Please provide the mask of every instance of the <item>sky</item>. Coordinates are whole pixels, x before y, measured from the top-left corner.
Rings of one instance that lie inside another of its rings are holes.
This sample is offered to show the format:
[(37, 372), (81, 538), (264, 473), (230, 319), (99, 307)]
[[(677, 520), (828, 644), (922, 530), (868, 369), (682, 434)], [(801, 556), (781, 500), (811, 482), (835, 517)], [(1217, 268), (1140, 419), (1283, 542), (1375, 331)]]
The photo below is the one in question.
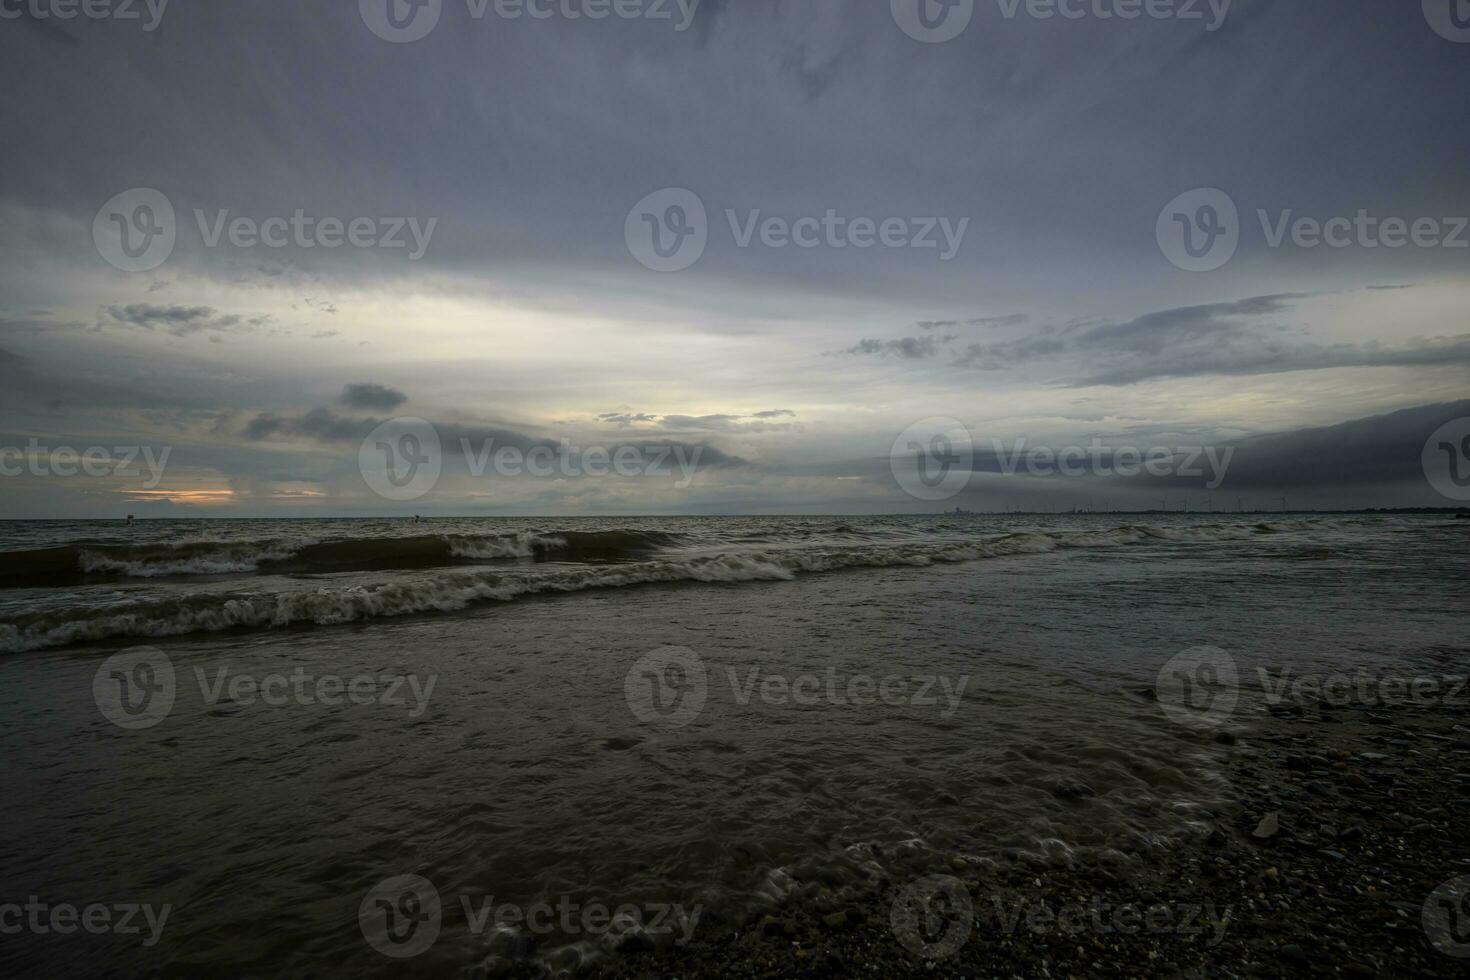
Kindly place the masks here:
[[(947, 510), (1451, 506), (1470, 453), (1470, 48), (1462, 0), (945, 0), (338, 0), (308, 4), (243, 0), (0, 0), (0, 445), (0, 517), (899, 513)], [(1129, 473), (1121, 460), (1168, 452), (1167, 473)], [(1088, 460), (1063, 472), (1045, 460), (1077, 446)]]

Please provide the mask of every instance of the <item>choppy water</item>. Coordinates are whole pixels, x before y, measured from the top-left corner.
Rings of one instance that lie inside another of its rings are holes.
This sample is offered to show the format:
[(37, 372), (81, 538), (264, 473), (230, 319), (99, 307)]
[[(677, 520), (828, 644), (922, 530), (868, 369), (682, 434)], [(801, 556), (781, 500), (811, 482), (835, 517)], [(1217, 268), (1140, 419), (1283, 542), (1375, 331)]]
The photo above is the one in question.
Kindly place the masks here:
[[(0, 857), (0, 902), (148, 903), (173, 909), (160, 936), (29, 936), (0, 944), (0, 971), (76, 975), (458, 974), (493, 953), (531, 949), (513, 930), (475, 932), (460, 902), (700, 908), (696, 942), (794, 892), (861, 890), (879, 873), (899, 878), (953, 858), (1128, 867), (1197, 834), (1233, 797), (1212, 732), (1174, 721), (1148, 695), (1169, 658), (1204, 643), (1230, 652), (1243, 669), (1465, 671), (1470, 524), (1437, 517), (1096, 517), (370, 521), (0, 525), (0, 763), (9, 803)], [(380, 881), (409, 873), (431, 881), (445, 906), (438, 940), (411, 960), (386, 959), (366, 938), (358, 911)], [(176, 679), (173, 707), (150, 727), (129, 730), (109, 721), (104, 660), (142, 643), (166, 657)], [(533, 955), (556, 967), (607, 954), (604, 936), (560, 929), (538, 936)], [(1250, 682), (1225, 728), (1248, 729), (1261, 700)], [(373, 678), (357, 698), (323, 696), (320, 679)], [(264, 703), (240, 679), (306, 691)], [(681, 669), (670, 675), (665, 649), (678, 647)]]

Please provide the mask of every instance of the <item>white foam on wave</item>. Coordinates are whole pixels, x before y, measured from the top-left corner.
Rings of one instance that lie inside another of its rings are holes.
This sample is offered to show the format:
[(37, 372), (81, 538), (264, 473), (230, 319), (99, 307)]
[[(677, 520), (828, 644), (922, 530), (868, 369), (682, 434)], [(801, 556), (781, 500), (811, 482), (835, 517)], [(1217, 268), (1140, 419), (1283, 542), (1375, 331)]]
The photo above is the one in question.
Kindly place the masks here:
[(460, 536), (456, 535), (445, 537), (453, 557), (474, 560), (485, 560), (534, 557), (538, 550), (564, 548), (568, 545), (565, 538), (557, 536), (545, 536), (527, 532), (511, 535), (499, 535), (483, 537)]
[[(1220, 526), (1172, 529), (1117, 528), (1110, 531), (1053, 534), (1019, 533), (978, 540), (793, 549), (597, 565), (518, 569), (453, 570), (402, 576), (385, 583), (287, 591), (197, 595), (145, 601), (94, 609), (60, 609), (30, 617), (22, 624), (0, 624), (0, 651), (17, 652), (122, 637), (160, 637), (243, 628), (276, 628), (303, 623), (331, 625), (366, 619), (433, 612), (454, 612), (484, 601), (508, 601), (527, 594), (564, 593), (647, 584), (687, 582), (724, 583), (791, 580), (801, 575), (857, 568), (918, 566), (1051, 552), (1058, 549), (1118, 547), (1154, 539), (1202, 542), (1243, 539), (1252, 536), (1251, 528)], [(479, 557), (511, 557), (550, 540), (523, 535), (462, 546), (479, 550)]]
[[(235, 574), (256, 572), (262, 562), (288, 559), (309, 542), (241, 543), (206, 541), (174, 541), (166, 545), (151, 546), (159, 550), (139, 556), (124, 557), (82, 548), (78, 552), (78, 565), (82, 572), (111, 574), (137, 578), (151, 578), (193, 575)], [(208, 551), (190, 555), (188, 550), (210, 545)]]

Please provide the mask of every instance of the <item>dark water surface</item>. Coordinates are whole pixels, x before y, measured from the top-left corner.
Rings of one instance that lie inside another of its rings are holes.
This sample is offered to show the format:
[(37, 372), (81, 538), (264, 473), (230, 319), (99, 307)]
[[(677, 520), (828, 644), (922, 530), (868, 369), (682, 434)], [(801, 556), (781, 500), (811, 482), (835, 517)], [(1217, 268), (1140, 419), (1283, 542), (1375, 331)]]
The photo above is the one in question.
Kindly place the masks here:
[[(156, 945), (142, 934), (2, 937), (0, 972), (53, 975), (458, 975), (493, 952), (526, 951), (523, 928), (474, 929), (461, 902), (697, 908), (689, 933), (699, 943), (814, 881), (837, 894), (878, 873), (897, 878), (954, 858), (1130, 868), (1200, 834), (1233, 799), (1215, 732), (1247, 730), (1265, 704), (1260, 671), (1464, 674), (1470, 525), (1436, 516), (1091, 517), (327, 522), (258, 521), (121, 524), (0, 523), (0, 763), (9, 817), (0, 844), (0, 902), (171, 906)], [(426, 878), (444, 902), (439, 939), (413, 959), (387, 959), (366, 937), (358, 912), (377, 884), (400, 874)], [(1179, 722), (1155, 700), (1161, 666), (1202, 645), (1226, 651), (1240, 670), (1239, 704), (1213, 729)], [(175, 673), (173, 708), (146, 729), (115, 725), (93, 691), (104, 660), (146, 643)], [(534, 955), (555, 969), (607, 954), (608, 935), (560, 928), (538, 935)], [(306, 697), (230, 698), (231, 681), (302, 678)], [(373, 678), (357, 697), (317, 698), (319, 679)], [(668, 647), (686, 669), (668, 674)]]

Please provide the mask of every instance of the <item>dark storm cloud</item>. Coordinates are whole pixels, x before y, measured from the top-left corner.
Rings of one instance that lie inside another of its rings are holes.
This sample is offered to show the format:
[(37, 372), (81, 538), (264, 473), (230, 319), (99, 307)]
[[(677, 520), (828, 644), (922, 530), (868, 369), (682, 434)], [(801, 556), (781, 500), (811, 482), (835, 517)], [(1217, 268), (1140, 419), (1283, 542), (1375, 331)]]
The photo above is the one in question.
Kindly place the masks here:
[[(777, 322), (804, 354), (852, 343), (869, 359), (827, 362), (829, 379), (771, 343), (702, 375), (693, 363), (649, 375), (687, 416), (615, 411), (598, 420), (636, 437), (734, 438), (795, 423), (786, 415), (694, 414), (748, 402), (750, 379), (772, 377), (761, 403), (816, 405), (843, 419), (902, 399), (901, 382), (845, 389), (843, 373), (888, 374), (897, 365), (936, 375), (954, 357), (937, 338), (960, 334), (966, 367), (1018, 369), (1004, 376), (950, 372), (975, 389), (999, 381), (1040, 402), (1036, 383), (1119, 386), (1207, 374), (1264, 375), (1319, 367), (1466, 364), (1464, 327), (1405, 328), (1387, 313), (1381, 331), (1334, 339), (1323, 321), (1309, 335), (1280, 325), (1293, 310), (1288, 295), (1209, 305), (1213, 297), (1337, 289), (1343, 282), (1463, 284), (1464, 255), (1447, 249), (1267, 251), (1253, 222), (1257, 207), (1302, 214), (1452, 215), (1470, 209), (1470, 114), (1464, 49), (1433, 34), (1415, 2), (1236, 0), (1221, 31), (1152, 20), (1003, 18), (996, 3), (979, 2), (972, 27), (950, 43), (924, 46), (902, 35), (884, 0), (702, 0), (691, 31), (623, 19), (474, 20), (453, 0), (428, 39), (396, 46), (371, 35), (352, 1), (324, 4), (212, 0), (171, 6), (158, 32), (72, 20), (74, 37), (34, 21), (0, 33), (0, 79), (8, 93), (0, 167), (0, 293), (15, 310), (41, 306), (118, 329), (6, 331), (5, 346), (30, 360), (0, 359), (5, 416), (61, 398), (100, 417), (124, 408), (169, 430), (212, 411), (232, 478), (325, 479), (325, 457), (349, 461), (384, 403), (332, 402), (343, 377), (378, 377), (387, 363), (418, 398), (437, 394), (406, 367), (456, 343), (465, 356), (445, 400), (474, 389), (464, 376), (525, 377), (544, 365), (545, 350), (503, 365), (493, 332), (481, 349), (425, 313), (416, 323), (399, 319), (419, 298), (444, 299), (478, 317), (483, 298), (552, 316), (596, 310), (612, 321), (678, 320), (681, 330), (746, 337)], [(931, 215), (973, 219), (965, 247), (947, 264), (922, 249), (736, 246), (725, 210), (795, 219), (834, 210), (847, 219)], [(397, 214), (441, 222), (422, 263), (386, 249), (206, 246), (195, 212), (263, 221), (300, 210), (317, 219)], [(178, 213), (178, 245), (152, 286), (178, 305), (130, 305), (153, 277), (120, 275), (97, 256), (88, 232), (102, 202), (135, 186), (161, 189)], [(1211, 275), (1188, 277), (1164, 260), (1153, 232), (1161, 206), (1180, 192), (1202, 185), (1227, 189), (1248, 225), (1235, 260)], [(696, 267), (657, 277), (629, 257), (623, 226), (633, 203), (661, 187), (688, 187), (708, 206), (709, 247)], [(548, 444), (537, 410), (585, 417), (631, 397), (615, 384), (560, 399), (579, 378), (535, 403), (482, 409), (526, 421), (501, 427), (458, 419), (441, 427), (446, 443)], [(283, 322), (235, 361), (204, 345), (164, 343), (174, 335), (232, 336), (265, 320), (212, 310), (252, 308), (224, 295), (256, 288)], [(1360, 403), (1407, 405), (1414, 379), (1374, 377), (1370, 395), (1344, 385), (1312, 408), (1320, 419), (1362, 414)], [(1105, 391), (1108, 417), (1184, 418), (1177, 396)], [(313, 364), (278, 337), (331, 339), (336, 349), (372, 343), (372, 362)], [(1294, 411), (1286, 380), (1250, 385), (1279, 420)], [(1127, 322), (1072, 321), (1078, 312), (1160, 310)], [(1378, 297), (1413, 313), (1416, 293)], [(1044, 408), (1059, 419), (1070, 409), (1068, 392)], [(750, 490), (753, 507), (783, 491)], [(484, 310), (488, 330), (515, 330)]]
[(974, 318), (963, 321), (955, 320), (931, 320), (919, 321), (916, 325), (923, 330), (931, 330), (964, 326), (999, 327), (1020, 325), (1028, 322), (1030, 318), (1028, 314), (1010, 314), (1001, 316)]
[[(1224, 492), (1286, 492), (1309, 489), (1360, 491), (1397, 484), (1419, 489), (1426, 483), (1421, 456), (1427, 439), (1441, 426), (1454, 419), (1470, 416), (1470, 400), (1452, 403), (1422, 406), (1373, 417), (1351, 420), (1337, 425), (1256, 436), (1228, 444), (1235, 449), (1220, 490)], [(1153, 481), (1180, 486), (1198, 486), (1200, 482), (1175, 478)]]
[[(1099, 435), (1065, 443), (1020, 439), (976, 442), (969, 465), (984, 489), (1023, 500), (1046, 489), (1076, 495), (1084, 502), (1114, 493), (1123, 494), (1130, 507), (1158, 507), (1163, 494), (1171, 508), (1178, 506), (1177, 492), (1213, 492), (1224, 498), (1213, 505), (1236, 507), (1235, 496), (1244, 496), (1249, 506), (1279, 508), (1281, 496), (1323, 507), (1359, 507), (1368, 499), (1385, 506), (1445, 506), (1450, 502), (1436, 495), (1427, 482), (1421, 457), (1427, 440), (1444, 423), (1470, 416), (1470, 400), (1422, 406), (1336, 424), (1224, 440), (1208, 429), (1137, 427), (1122, 434)], [(1142, 459), (1172, 459), (1159, 473), (1140, 472)], [(1075, 446), (1071, 473), (1063, 472), (1056, 455)], [(866, 472), (867, 463), (848, 463), (846, 472)], [(1027, 457), (1044, 460), (1044, 468), (1027, 467)], [(1192, 497), (1190, 503), (1203, 509), (1205, 502)]]
[(1070, 374), (1065, 383), (1073, 387), (1129, 385), (1155, 379), (1215, 375), (1245, 376), (1356, 367), (1390, 367), (1470, 364), (1470, 334), (1416, 339), (1396, 344), (1377, 342), (1322, 344), (1270, 320), (1273, 315), (1288, 311), (1301, 294), (1275, 294), (1229, 302), (1177, 308), (1150, 313), (1126, 322), (1040, 331), (1039, 335), (967, 347), (956, 364), (993, 371), (1035, 364), (1054, 365)]
[(247, 317), (240, 314), (228, 314), (216, 316), (217, 310), (207, 306), (162, 305), (142, 303), (124, 305), (109, 305), (105, 310), (109, 320), (104, 322), (148, 329), (161, 328), (172, 335), (183, 337), (207, 331), (249, 330), (267, 325), (272, 320), (270, 316)]
[(1207, 375), (1250, 376), (1341, 368), (1398, 367), (1430, 367), (1450, 365), (1470, 365), (1470, 333), (1446, 338), (1418, 339), (1402, 345), (1393, 346), (1374, 342), (1332, 345), (1271, 343), (1260, 339), (1254, 349), (1190, 350), (1178, 351), (1145, 364), (1127, 365), (1096, 373), (1072, 382), (1072, 387), (1128, 385), (1159, 378), (1176, 378)]
[(391, 411), (408, 401), (408, 396), (393, 388), (373, 383), (361, 383), (347, 385), (338, 403), (348, 407), (369, 410)]
[(116, 322), (150, 329), (161, 327), (180, 335), (196, 332), (208, 328), (216, 310), (206, 306), (162, 306), (150, 304), (130, 304), (126, 306), (108, 306), (107, 313)]
[(890, 355), (905, 359), (921, 359), (936, 357), (940, 350), (940, 345), (956, 339), (951, 335), (940, 338), (933, 335), (927, 335), (922, 337), (905, 337), (900, 339), (884, 341), (876, 339), (864, 339), (842, 353), (857, 355)]
[[(245, 424), (242, 434), (253, 442), (286, 439), (303, 439), (327, 445), (351, 446), (362, 441), (386, 420), (375, 418), (356, 418), (341, 415), (323, 406), (298, 415), (261, 413)], [(502, 427), (430, 420), (445, 454), (467, 458), (505, 448), (528, 452), (534, 449), (562, 450), (564, 444), (561, 440), (542, 437)], [(627, 440), (607, 444), (605, 448), (612, 455), (625, 446), (638, 450), (647, 459), (656, 459), (665, 451), (682, 452), (700, 468), (724, 468), (749, 466), (748, 461), (705, 442)], [(582, 446), (581, 442), (566, 440), (571, 446)]]
[(1139, 354), (1159, 354), (1170, 347), (1237, 336), (1250, 332), (1252, 327), (1243, 321), (1285, 311), (1289, 300), (1302, 298), (1292, 294), (1253, 297), (1235, 302), (1192, 306), (1150, 313), (1124, 323), (1100, 326), (1087, 331), (1076, 338), (1074, 348), (1085, 351), (1115, 352), (1120, 351)]
[(244, 434), (248, 439), (255, 440), (286, 436), (302, 436), (326, 442), (341, 442), (364, 438), (378, 423), (374, 421), (340, 416), (326, 407), (320, 407), (298, 416), (282, 416), (270, 413), (264, 413), (255, 417), (245, 427)]
[(1056, 357), (1068, 351), (1069, 347), (1065, 341), (1053, 337), (1039, 336), (997, 343), (968, 345), (956, 363), (960, 366), (975, 367), (985, 370), (997, 370), (1040, 359)]
[[(44, 349), (23, 352), (0, 351), (0, 403), (5, 409), (5, 420), (14, 423), (18, 414), (23, 413), (32, 425), (46, 416), (42, 410), (104, 413), (99, 422), (115, 430), (117, 421), (108, 417), (122, 410), (146, 412), (170, 427), (199, 413), (219, 410), (222, 395), (217, 384), (210, 378), (174, 376), (163, 371), (163, 361), (120, 359), (103, 354), (86, 356), (60, 355)], [(67, 324), (81, 330), (84, 324)]]
[[(1443, 94), (1463, 89), (1463, 50), (1433, 35), (1416, 4), (1235, 2), (1222, 30), (1158, 21), (1005, 19), (994, 4), (979, 4), (971, 29), (945, 45), (920, 45), (901, 34), (886, 3), (703, 1), (689, 32), (632, 20), (471, 21), (462, 4), (445, 3), (441, 26), (419, 43), (392, 46), (370, 35), (353, 4), (281, 5), (221, 0), (171, 7), (160, 31), (93, 31), (77, 50), (25, 42), (27, 30), (0, 36), (0, 77), (12, 93), (42, 86), (49, 97), (16, 99), (9, 108), (3, 196), (89, 220), (100, 203), (125, 186), (156, 186), (174, 199), (181, 221), (178, 263), (225, 264), (251, 278), (308, 264), (338, 276), (370, 278), (419, 271), (382, 250), (201, 251), (193, 208), (261, 218), (303, 209), (340, 218), (388, 213), (442, 218), (429, 258), (436, 268), (513, 277), (527, 289), (553, 274), (566, 290), (569, 266), (646, 280), (623, 248), (623, 219), (634, 202), (659, 186), (690, 186), (710, 207), (711, 249), (695, 274), (659, 281), (658, 290), (682, 290), (695, 278), (855, 287), (892, 295), (972, 301), (1002, 269), (1076, 293), (1120, 281), (1119, 272), (1171, 277), (1151, 235), (1160, 206), (1180, 189), (1225, 185), (1243, 206), (1284, 204), (1301, 212), (1352, 213), (1359, 205), (1416, 214), (1463, 213), (1470, 177), (1460, 164), (1470, 146), (1470, 108)], [(846, 216), (973, 216), (985, 231), (945, 268), (922, 250), (736, 249), (721, 225), (725, 207), (794, 217), (836, 209)], [(150, 105), (148, 140), (136, 138), (137, 106)], [(1382, 253), (1333, 256), (1377, 265), (1393, 259)], [(739, 292), (746, 307), (776, 299), (757, 290)], [(1420, 263), (1447, 267), (1454, 255), (1420, 255)]]

